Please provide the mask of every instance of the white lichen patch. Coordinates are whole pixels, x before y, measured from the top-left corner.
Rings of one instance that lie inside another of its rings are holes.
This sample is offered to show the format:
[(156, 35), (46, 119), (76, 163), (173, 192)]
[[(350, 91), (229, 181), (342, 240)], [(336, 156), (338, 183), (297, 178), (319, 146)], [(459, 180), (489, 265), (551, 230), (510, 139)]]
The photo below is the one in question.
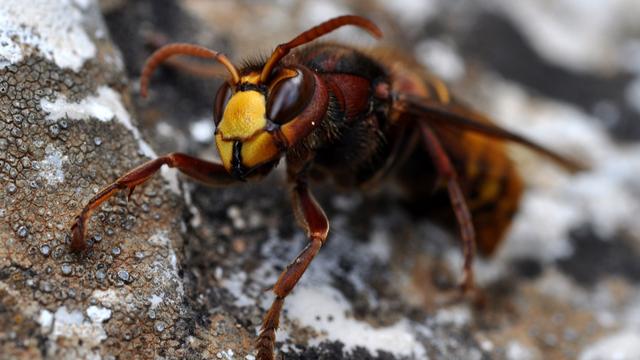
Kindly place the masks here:
[[(146, 278), (150, 279), (145, 288), (134, 291), (127, 287), (114, 288), (105, 290), (94, 290), (90, 296), (93, 300), (105, 307), (114, 309), (123, 308), (134, 313), (140, 311), (148, 305), (148, 310), (155, 310), (164, 306), (175, 308), (180, 306), (185, 295), (182, 280), (178, 272), (177, 257), (166, 230), (159, 230), (148, 239), (149, 244), (158, 248), (154, 259), (151, 263), (139, 266), (137, 270)], [(99, 316), (96, 309), (92, 309), (92, 315)], [(108, 315), (103, 312), (103, 316)]]
[(91, 298), (95, 300), (99, 303), (105, 306), (113, 307), (120, 304), (123, 300), (127, 292), (125, 288), (120, 288), (117, 290), (113, 289), (103, 290), (94, 290), (91, 295)]
[(97, 345), (107, 337), (106, 333), (101, 323), (110, 317), (110, 310), (107, 318), (104, 311), (96, 309), (92, 314), (96, 317), (95, 321), (92, 317), (87, 321), (81, 311), (77, 310), (70, 311), (64, 306), (57, 309), (53, 317), (53, 328), (50, 337), (53, 340), (59, 337), (72, 338), (79, 338), (86, 342), (86, 347), (92, 347)]
[(53, 336), (65, 336), (69, 337), (74, 336), (79, 326), (83, 323), (84, 319), (82, 312), (75, 310), (70, 311), (64, 306), (59, 308), (55, 313), (54, 318), (54, 327)]
[(179, 274), (177, 259), (177, 256), (166, 231), (162, 230), (157, 232), (150, 237), (148, 241), (150, 244), (168, 249), (168, 259), (158, 258), (152, 263), (150, 269), (148, 269), (149, 273), (152, 274), (152, 282), (159, 288), (167, 286), (175, 290), (176, 297), (165, 296), (163, 299), (168, 302), (179, 304), (184, 296), (184, 288), (182, 280)]
[(115, 91), (109, 87), (103, 85), (97, 89), (97, 95), (91, 95), (78, 102), (69, 101), (63, 94), (56, 94), (56, 99), (52, 102), (45, 98), (42, 99), (41, 104), (43, 110), (48, 113), (46, 119), (53, 122), (63, 118), (75, 120), (86, 120), (93, 118), (105, 122), (115, 120), (120, 122), (129, 129), (133, 127), (130, 121), (130, 117), (123, 104), (120, 95)]
[(68, 161), (68, 157), (59, 150), (55, 148), (52, 144), (48, 144), (45, 150), (45, 158), (41, 161), (37, 162), (38, 174), (39, 177), (45, 180), (48, 185), (56, 185), (64, 182), (65, 178), (63, 168), (63, 164)]
[(134, 312), (139, 311), (144, 300), (144, 294), (131, 292), (129, 288), (125, 287), (119, 287), (106, 290), (94, 290), (91, 294), (91, 299), (105, 307), (113, 309), (124, 309), (127, 311)]
[(78, 102), (69, 101), (63, 94), (57, 94), (56, 100), (52, 102), (44, 98), (42, 99), (41, 104), (43, 110), (48, 113), (46, 118), (50, 121), (56, 121), (60, 119), (82, 120), (95, 119), (105, 122), (114, 120), (117, 121), (130, 131), (138, 142), (141, 153), (151, 158), (158, 157), (152, 149), (142, 138), (140, 133), (137, 128), (133, 126), (130, 116), (123, 103), (120, 94), (108, 86), (102, 86), (97, 89), (97, 95), (91, 95)]
[(640, 359), (640, 333), (636, 331), (625, 331), (608, 336), (594, 343), (585, 349), (580, 355), (579, 360), (607, 360), (611, 359), (620, 360), (631, 360)]
[(150, 309), (154, 309), (158, 307), (164, 300), (164, 294), (158, 295), (154, 294), (147, 298), (150, 304)]
[[(55, 354), (56, 358), (75, 359), (75, 358), (98, 359), (101, 357), (95, 348), (108, 337), (102, 323), (111, 319), (111, 310), (97, 306), (92, 305), (87, 308), (85, 317), (80, 310), (69, 310), (64, 306), (60, 307), (53, 313), (45, 309), (41, 309), (36, 319), (36, 321), (40, 324), (42, 332), (47, 339), (45, 343), (49, 356)], [(61, 346), (61, 339), (67, 339), (77, 344), (77, 346), (69, 347)]]
[(90, 320), (94, 323), (101, 323), (106, 321), (111, 318), (112, 311), (110, 309), (93, 305), (87, 308), (86, 313)]
[(51, 329), (53, 322), (54, 316), (53, 318), (53, 313), (52, 313), (46, 309), (42, 309), (37, 319), (37, 321), (43, 329), (43, 333), (47, 333), (51, 331)]
[(318, 284), (312, 287), (308, 282), (298, 286), (294, 292), (288, 298), (286, 307), (289, 319), (295, 319), (301, 326), (308, 326), (322, 333), (322, 336), (316, 338), (310, 342), (314, 345), (326, 340), (339, 341), (345, 345), (345, 350), (350, 351), (358, 347), (363, 347), (373, 354), (383, 351), (402, 356), (407, 356), (419, 359), (426, 358), (426, 351), (420, 343), (412, 326), (407, 320), (402, 320), (390, 326), (376, 328), (365, 322), (354, 319), (347, 314), (352, 312), (350, 303), (333, 287)]
[(0, 55), (0, 69), (10, 64), (15, 63), (36, 52), (53, 62), (61, 68), (69, 68), (75, 71), (79, 70), (87, 60), (95, 56), (96, 48), (82, 25), (83, 13), (87, 7), (77, 6), (77, 2), (68, 0), (55, 1), (41, 0), (29, 0), (27, 5), (24, 1), (0, 0)]
[[(140, 132), (132, 123), (131, 118), (122, 101), (120, 94), (108, 86), (102, 86), (97, 89), (97, 94), (89, 96), (78, 102), (69, 101), (63, 94), (57, 94), (55, 101), (50, 101), (46, 99), (41, 100), (41, 104), (43, 111), (47, 112), (47, 120), (52, 121), (56, 121), (60, 119), (83, 120), (95, 119), (105, 122), (114, 120), (118, 122), (131, 132), (138, 144), (140, 153), (150, 158), (156, 158), (157, 154), (143, 138)], [(175, 194), (181, 194), (176, 172), (171, 169), (167, 169), (163, 167), (161, 173), (169, 183), (170, 187)]]

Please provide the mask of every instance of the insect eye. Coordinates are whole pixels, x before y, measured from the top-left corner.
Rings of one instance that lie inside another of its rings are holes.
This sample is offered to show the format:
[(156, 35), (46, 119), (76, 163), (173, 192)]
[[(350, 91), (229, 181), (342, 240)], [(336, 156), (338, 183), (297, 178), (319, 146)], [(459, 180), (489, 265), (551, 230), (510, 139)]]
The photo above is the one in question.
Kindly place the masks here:
[(229, 84), (226, 82), (221, 85), (216, 95), (214, 106), (214, 122), (217, 126), (220, 122), (224, 113), (224, 110), (232, 94)]
[(291, 120), (301, 112), (307, 105), (312, 94), (312, 83), (306, 80), (302, 72), (297, 70), (297, 75), (282, 80), (276, 83), (270, 91), (267, 104), (267, 112), (269, 120), (281, 125)]

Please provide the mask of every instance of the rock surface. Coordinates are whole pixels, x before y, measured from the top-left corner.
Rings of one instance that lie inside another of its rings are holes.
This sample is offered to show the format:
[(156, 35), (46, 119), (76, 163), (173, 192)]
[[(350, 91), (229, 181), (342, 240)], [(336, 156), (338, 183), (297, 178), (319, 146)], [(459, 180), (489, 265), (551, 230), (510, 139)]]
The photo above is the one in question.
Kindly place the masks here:
[[(462, 262), (455, 238), (423, 219), (414, 219), (392, 194), (336, 194), (332, 186), (320, 185), (314, 189), (332, 221), (331, 238), (287, 302), (277, 345), (287, 359), (596, 359), (640, 357), (639, 269), (640, 230), (636, 218), (640, 208), (640, 147), (635, 143), (640, 136), (640, 53), (636, 39), (640, 29), (631, 15), (639, 10), (633, 0), (589, 6), (567, 0), (554, 3), (488, 1), (280, 1), (276, 3), (196, 0), (101, 1), (105, 23), (94, 2), (75, 0), (51, 6), (47, 1), (15, 2), (0, 0), (0, 38), (9, 45), (0, 47), (0, 352), (6, 358), (187, 358), (252, 359), (256, 332), (273, 296), (266, 290), (307, 242), (295, 224), (280, 170), (261, 183), (216, 190), (187, 181), (177, 182), (174, 172), (164, 172), (136, 190), (129, 203), (123, 193), (96, 212), (89, 229), (93, 249), (82, 257), (68, 252), (69, 225), (83, 204), (105, 184), (159, 152), (182, 151), (214, 159), (211, 105), (219, 80), (197, 78), (163, 67), (152, 80), (150, 98), (140, 99), (136, 82), (151, 39), (195, 42), (227, 53), (237, 64), (244, 58), (268, 53), (272, 47), (327, 17), (354, 12), (374, 19), (384, 31), (386, 44), (401, 48), (448, 80), (459, 94), (509, 127), (518, 130), (557, 150), (591, 164), (591, 171), (571, 176), (520, 148), (512, 151), (530, 186), (508, 238), (495, 258), (478, 261), (476, 268), (486, 301), (482, 308), (451, 300)], [(334, 36), (363, 46), (374, 45), (366, 35), (347, 29)]]
[(182, 201), (166, 184), (168, 180), (159, 177), (137, 191), (128, 203), (123, 193), (98, 210), (88, 232), (92, 249), (84, 255), (69, 253), (69, 227), (77, 212), (99, 189), (130, 168), (155, 155), (138, 130), (130, 113), (130, 100), (121, 55), (108, 38), (108, 32), (96, 4), (89, 2), (1, 1), (0, 36), (3, 40), (0, 70), (0, 182), (0, 353), (2, 358), (54, 358), (66, 359), (111, 357), (132, 358), (152, 349), (149, 355), (180, 357), (181, 345), (188, 334), (188, 316), (183, 305), (185, 292), (180, 271), (183, 237), (180, 232)]

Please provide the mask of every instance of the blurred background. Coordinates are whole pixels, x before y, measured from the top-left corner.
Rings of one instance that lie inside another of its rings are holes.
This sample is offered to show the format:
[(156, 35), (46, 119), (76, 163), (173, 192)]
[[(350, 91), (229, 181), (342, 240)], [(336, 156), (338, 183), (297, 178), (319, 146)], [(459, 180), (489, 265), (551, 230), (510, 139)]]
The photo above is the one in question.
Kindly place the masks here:
[[(564, 154), (589, 164), (591, 170), (572, 176), (517, 146), (511, 150), (529, 186), (509, 235), (495, 258), (477, 262), (478, 280), (487, 293), (489, 307), (479, 311), (466, 304), (450, 307), (438, 302), (438, 295), (450, 289), (459, 275), (461, 257), (455, 239), (423, 220), (414, 221), (388, 197), (369, 199), (357, 194), (334, 195), (331, 189), (319, 188), (320, 197), (335, 225), (329, 244), (287, 303), (287, 319), (277, 337), (292, 358), (386, 358), (625, 359), (640, 358), (640, 261), (640, 224), (640, 145), (640, 2), (633, 0), (586, 1), (582, 0), (450, 0), (352, 1), (291, 0), (272, 1), (146, 0), (104, 0), (100, 3), (112, 36), (123, 54), (143, 132), (158, 153), (183, 151), (214, 159), (212, 105), (220, 80), (198, 78), (164, 67), (153, 77), (149, 99), (141, 99), (137, 93), (140, 70), (155, 41), (196, 43), (225, 53), (236, 63), (270, 53), (276, 45), (325, 20), (343, 14), (358, 14), (374, 20), (385, 33), (380, 45), (358, 30), (344, 28), (328, 37), (359, 47), (387, 46), (409, 55), (449, 83), (455, 93), (504, 126), (524, 134)], [(191, 183), (184, 187), (193, 200), (189, 225), (193, 231), (186, 250), (185, 277), (195, 295), (203, 296), (198, 305), (212, 313), (224, 313), (251, 332), (269, 301), (259, 290), (273, 281), (278, 269), (304, 245), (304, 239), (293, 223), (282, 181), (277, 176), (266, 183), (218, 193)], [(213, 235), (217, 243), (241, 248), (234, 260), (216, 253), (210, 239)], [(251, 223), (251, 213), (274, 213), (262, 225), (243, 227), (236, 222)], [(277, 226), (278, 233), (265, 238), (264, 231)], [(284, 189), (274, 201), (273, 186)], [(225, 269), (224, 275), (213, 276), (217, 268)]]

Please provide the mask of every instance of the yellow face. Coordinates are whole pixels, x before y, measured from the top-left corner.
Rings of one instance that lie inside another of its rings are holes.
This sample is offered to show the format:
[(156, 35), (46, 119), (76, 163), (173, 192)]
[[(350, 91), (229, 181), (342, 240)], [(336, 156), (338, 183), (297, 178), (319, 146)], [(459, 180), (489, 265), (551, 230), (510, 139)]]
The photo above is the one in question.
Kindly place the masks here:
[(285, 68), (278, 71), (268, 83), (260, 84), (260, 73), (252, 72), (239, 78), (238, 84), (224, 83), (216, 96), (214, 108), (214, 119), (217, 125), (215, 135), (216, 145), (225, 169), (234, 176), (241, 179), (250, 174), (259, 166), (277, 161), (284, 151), (306, 135), (310, 129), (303, 123), (295, 121), (305, 108), (315, 84), (309, 75), (304, 76), (304, 70), (289, 69)]
[(242, 141), (250, 138), (265, 127), (267, 123), (266, 116), (266, 105), (264, 96), (257, 91), (250, 90), (238, 92), (230, 98), (224, 110), (223, 117), (218, 127), (218, 131), (223, 140), (238, 140)]
[(224, 166), (231, 174), (234, 168), (239, 167), (250, 169), (276, 159), (279, 155), (279, 151), (273, 140), (272, 136), (266, 129), (268, 122), (266, 116), (266, 102), (264, 94), (253, 90), (235, 92), (229, 99), (224, 110), (221, 120), (216, 130), (216, 145)]

